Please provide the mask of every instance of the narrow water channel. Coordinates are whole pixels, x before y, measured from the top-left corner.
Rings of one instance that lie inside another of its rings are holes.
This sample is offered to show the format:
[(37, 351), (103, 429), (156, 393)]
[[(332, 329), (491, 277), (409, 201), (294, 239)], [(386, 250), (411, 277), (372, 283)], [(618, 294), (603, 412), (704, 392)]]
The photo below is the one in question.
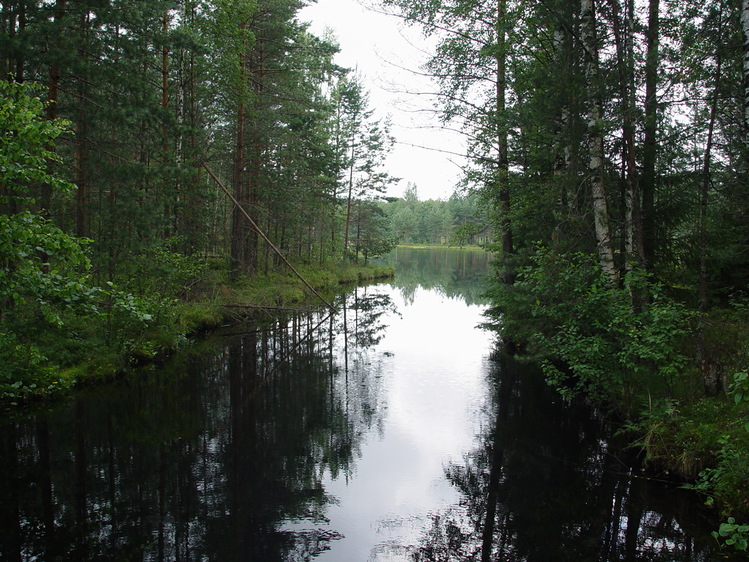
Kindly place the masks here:
[(158, 369), (145, 370), (110, 385), (85, 390), (68, 401), (0, 426), (0, 560), (126, 560), (297, 561), (626, 560), (723, 560), (712, 548), (709, 525), (691, 497), (671, 486), (645, 479), (611, 442), (606, 424), (596, 412), (562, 403), (544, 387), (534, 369), (494, 352), (492, 334), (477, 328), (482, 319), (482, 277), (489, 273), (488, 256), (478, 251), (400, 249), (394, 256), (399, 272), (393, 282), (357, 288), (337, 298), (338, 314), (319, 311), (236, 325)]

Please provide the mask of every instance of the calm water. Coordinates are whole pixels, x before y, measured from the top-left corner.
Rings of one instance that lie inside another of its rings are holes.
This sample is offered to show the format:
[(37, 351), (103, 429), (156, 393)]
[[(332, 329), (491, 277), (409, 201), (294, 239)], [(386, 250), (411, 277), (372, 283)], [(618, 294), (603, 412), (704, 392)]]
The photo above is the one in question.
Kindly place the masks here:
[(336, 300), (341, 311), (331, 316), (321, 311), (235, 326), (172, 361), (164, 369), (143, 371), (111, 385), (86, 390), (66, 403), (0, 427), (0, 559), (7, 560), (207, 560), (215, 561), (522, 560), (711, 560), (710, 526), (685, 493), (645, 479), (609, 441), (607, 427), (597, 413), (563, 404), (548, 392), (532, 369), (493, 352), (492, 335), (480, 329), (482, 276), (488, 273), (488, 257), (481, 252), (401, 250), (394, 256), (399, 272), (394, 282), (356, 289)]

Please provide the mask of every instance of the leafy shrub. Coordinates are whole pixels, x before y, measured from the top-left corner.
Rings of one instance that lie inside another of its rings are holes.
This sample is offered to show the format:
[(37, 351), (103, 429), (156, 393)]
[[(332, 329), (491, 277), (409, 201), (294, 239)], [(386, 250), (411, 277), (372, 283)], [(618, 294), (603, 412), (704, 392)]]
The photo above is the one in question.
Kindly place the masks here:
[[(646, 392), (656, 385), (672, 391), (687, 363), (687, 357), (682, 351), (683, 340), (689, 331), (691, 313), (681, 304), (667, 297), (662, 288), (640, 272), (630, 274), (622, 287), (612, 286), (603, 275), (595, 257), (583, 254), (557, 254), (540, 247), (531, 258), (530, 265), (519, 268), (515, 283), (510, 286), (496, 282), (490, 295), (498, 306), (494, 312), (495, 324), (505, 339), (521, 343), (534, 355), (547, 358), (543, 365), (547, 381), (566, 395), (582, 393), (595, 398), (630, 401), (639, 393)], [(633, 305), (632, 294), (650, 296), (647, 304), (639, 308)]]
[[(63, 122), (43, 118), (44, 105), (28, 86), (0, 81), (0, 183), (3, 187), (0, 203), (19, 212), (0, 215), (0, 399), (13, 403), (37, 395), (50, 393), (73, 382), (59, 376), (61, 362), (80, 360), (81, 340), (77, 334), (85, 331), (91, 343), (98, 344), (102, 336), (115, 346), (141, 337), (152, 315), (145, 305), (130, 294), (111, 286), (104, 288), (92, 285), (89, 273), (91, 267), (85, 250), (90, 241), (67, 233), (39, 214), (28, 210), (36, 207), (30, 186), (46, 186), (54, 191), (68, 192), (75, 187), (50, 171), (49, 161), (59, 161), (59, 155), (51, 148), (55, 139), (66, 129)], [(86, 351), (90, 355), (102, 351), (96, 344)]]
[(176, 299), (183, 299), (187, 297), (191, 288), (201, 277), (207, 268), (204, 262), (196, 257), (183, 254), (175, 249), (180, 243), (180, 238), (171, 238), (160, 245), (133, 257), (129, 268), (125, 268), (124, 277), (127, 281), (126, 289), (154, 300), (163, 300), (172, 303)]
[(719, 530), (712, 533), (715, 538), (724, 538), (725, 545), (733, 546), (736, 550), (745, 551), (749, 548), (749, 525), (738, 525), (733, 517), (729, 517), (726, 522), (721, 524)]

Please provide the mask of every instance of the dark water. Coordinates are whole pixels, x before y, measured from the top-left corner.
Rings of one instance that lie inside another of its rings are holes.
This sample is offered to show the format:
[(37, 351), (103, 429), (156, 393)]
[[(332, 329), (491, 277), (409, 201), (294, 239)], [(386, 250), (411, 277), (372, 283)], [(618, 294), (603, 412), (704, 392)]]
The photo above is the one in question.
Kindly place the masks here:
[(721, 560), (708, 534), (712, 527), (691, 496), (664, 484), (645, 480), (608, 438), (609, 429), (597, 413), (563, 404), (544, 387), (533, 369), (493, 352), (492, 335), (480, 330), (482, 276), (488, 272), (488, 257), (481, 252), (398, 250), (396, 282), (357, 289), (336, 300), (341, 312), (331, 316), (323, 311), (266, 319), (256, 325), (237, 325), (160, 369), (143, 371), (107, 386), (85, 390), (67, 402), (0, 427), (0, 559), (5, 560), (209, 560), (213, 561), (522, 560)]

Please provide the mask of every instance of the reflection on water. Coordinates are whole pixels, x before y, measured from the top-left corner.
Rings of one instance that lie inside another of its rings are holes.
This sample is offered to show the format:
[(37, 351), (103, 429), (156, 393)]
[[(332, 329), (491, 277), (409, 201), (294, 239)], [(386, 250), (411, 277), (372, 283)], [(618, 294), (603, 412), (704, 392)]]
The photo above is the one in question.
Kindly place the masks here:
[[(324, 526), (326, 507), (336, 500), (321, 486), (320, 472), (325, 470), (334, 478), (351, 476), (362, 436), (380, 424), (383, 412), (376, 363), (365, 369), (345, 369), (346, 345), (353, 346), (347, 355), (352, 364), (365, 360), (367, 347), (376, 344), (385, 326), (378, 318), (392, 308), (387, 296), (359, 289), (345, 298), (346, 312), (335, 317), (316, 313), (283, 318), (223, 339), (200, 356), (176, 360), (165, 372), (146, 371), (111, 386), (86, 391), (65, 406), (3, 427), (0, 467), (0, 542), (2, 559), (83, 560), (286, 560), (309, 559), (340, 537), (340, 533)], [(320, 524), (303, 532), (289, 532), (280, 528), (281, 521), (295, 517)]]
[(67, 402), (0, 427), (0, 560), (341, 560), (710, 560), (709, 529), (679, 492), (644, 480), (610, 443), (601, 416), (557, 402), (532, 369), (492, 353), (492, 336), (474, 327), (481, 321), (481, 277), (487, 274), (487, 255), (477, 252), (398, 251), (398, 274), (394, 283), (359, 288), (337, 300), (340, 312), (296, 314), (251, 326), (241, 326), (172, 361), (165, 369), (144, 371), (111, 385), (88, 389)]
[(415, 552), (414, 560), (501, 560), (505, 561), (528, 560), (641, 560), (645, 561), (712, 560), (705, 524), (694, 510), (695, 499), (679, 489), (646, 480), (621, 450), (611, 447), (603, 418), (581, 405), (568, 405), (558, 400), (540, 380), (534, 370), (497, 353), (494, 362), (492, 402), (485, 418), (485, 429), (475, 446), (460, 462), (450, 464), (446, 469), (447, 477), (463, 495), (462, 503), (432, 517), (432, 523)]
[(405, 248), (400, 247), (387, 256), (386, 261), (396, 268), (395, 284), (400, 290), (406, 303), (412, 303), (416, 291), (419, 287), (436, 292), (452, 298), (459, 298), (469, 305), (486, 303), (483, 294), (486, 289), (484, 279), (489, 273), (490, 254), (480, 249), (437, 248), (435, 249)]

